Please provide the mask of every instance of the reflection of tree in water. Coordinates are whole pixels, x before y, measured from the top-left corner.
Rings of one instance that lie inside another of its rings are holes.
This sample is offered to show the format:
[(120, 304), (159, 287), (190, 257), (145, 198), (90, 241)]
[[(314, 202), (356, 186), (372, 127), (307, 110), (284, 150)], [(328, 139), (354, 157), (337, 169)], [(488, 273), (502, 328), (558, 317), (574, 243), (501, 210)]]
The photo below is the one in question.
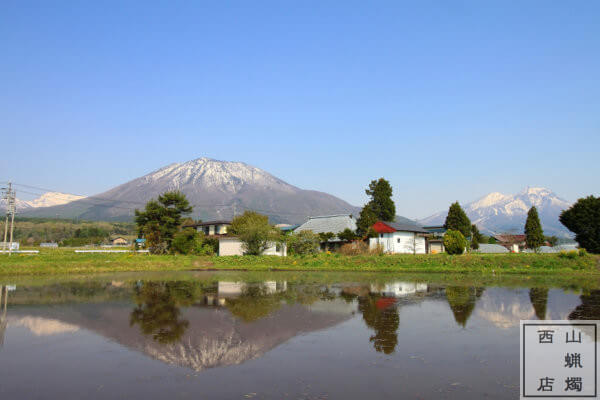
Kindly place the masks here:
[(578, 306), (569, 314), (568, 319), (571, 320), (600, 320), (600, 290), (592, 290), (592, 291), (584, 293), (580, 296), (581, 304)]
[(371, 295), (367, 296), (362, 296), (358, 298), (358, 307), (367, 326), (375, 330), (375, 335), (371, 336), (370, 340), (373, 344), (376, 351), (390, 354), (394, 352), (398, 341), (397, 334), (397, 330), (399, 326), (399, 317), (395, 303), (396, 299), (383, 297), (376, 295)]
[(232, 314), (246, 322), (251, 322), (267, 316), (276, 311), (285, 303), (290, 304), (298, 304), (309, 305), (318, 300), (331, 300), (336, 298), (335, 294), (316, 286), (310, 286), (288, 287), (285, 291), (273, 293), (269, 292), (268, 288), (262, 285), (248, 285), (244, 289), (239, 297), (229, 298), (226, 302), (226, 306)]
[(257, 285), (252, 285), (245, 288), (240, 296), (236, 298), (227, 299), (226, 305), (229, 311), (234, 315), (247, 322), (254, 321), (267, 316), (281, 307), (282, 302), (279, 295), (274, 294), (269, 295), (264, 287)]
[(529, 293), (530, 300), (534, 309), (536, 317), (540, 320), (544, 320), (546, 317), (547, 304), (548, 296), (548, 288), (530, 288)]
[(130, 316), (130, 325), (139, 324), (143, 334), (152, 336), (155, 341), (163, 344), (175, 342), (179, 340), (189, 325), (189, 321), (180, 318), (181, 312), (179, 306), (185, 306), (193, 303), (194, 295), (194, 290), (190, 283), (183, 282), (146, 282), (136, 288), (135, 299), (137, 306), (132, 312)]
[(465, 328), (467, 322), (475, 307), (476, 301), (484, 292), (484, 288), (448, 286), (445, 290), (447, 300), (452, 311), (456, 322)]

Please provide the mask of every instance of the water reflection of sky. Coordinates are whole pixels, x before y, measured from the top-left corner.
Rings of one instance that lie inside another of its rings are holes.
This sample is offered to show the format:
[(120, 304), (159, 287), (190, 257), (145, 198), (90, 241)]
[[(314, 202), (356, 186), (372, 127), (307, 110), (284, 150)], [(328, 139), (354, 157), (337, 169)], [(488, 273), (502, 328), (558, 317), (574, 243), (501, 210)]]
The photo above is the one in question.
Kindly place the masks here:
[[(592, 317), (599, 312), (595, 292), (578, 293), (543, 287), (525, 288), (457, 286), (405, 281), (358, 283), (301, 283), (276, 280), (250, 284), (242, 281), (198, 282), (192, 281), (113, 281), (105, 283), (18, 287), (9, 293), (0, 358), (1, 390), (16, 397), (73, 397), (90, 390), (89, 398), (185, 396), (202, 394), (211, 398), (251, 397), (264, 398), (300, 397), (315, 398), (326, 395), (332, 398), (397, 397), (402, 394), (415, 398), (479, 398), (486, 395), (510, 398), (518, 396), (518, 327), (520, 319), (565, 319), (574, 314)], [(35, 382), (26, 383), (29, 376), (37, 376)]]

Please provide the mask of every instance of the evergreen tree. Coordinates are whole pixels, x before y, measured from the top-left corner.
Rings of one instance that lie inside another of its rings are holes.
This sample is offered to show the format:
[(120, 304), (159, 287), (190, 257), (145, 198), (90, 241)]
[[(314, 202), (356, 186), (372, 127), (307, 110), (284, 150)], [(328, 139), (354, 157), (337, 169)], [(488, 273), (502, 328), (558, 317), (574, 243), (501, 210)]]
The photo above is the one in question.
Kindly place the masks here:
[(370, 229), (377, 221), (377, 217), (373, 211), (370, 207), (368, 203), (362, 208), (359, 217), (357, 221), (357, 231), (359, 235), (363, 236), (368, 235)]
[(543, 245), (545, 239), (540, 221), (536, 207), (532, 206), (528, 213), (527, 219), (525, 225), (524, 232), (526, 236), (526, 243), (528, 248), (536, 250)]
[(594, 253), (600, 253), (600, 197), (588, 196), (588, 197), (580, 199), (570, 208), (562, 212), (559, 219), (561, 223), (576, 235), (575, 238), (579, 245), (588, 251)]
[(470, 236), (472, 237), (471, 242), (471, 249), (476, 250), (479, 248), (479, 243), (481, 243), (483, 239), (483, 237), (474, 223), (471, 228), (472, 235)]
[(393, 190), (389, 182), (383, 178), (371, 181), (368, 188), (364, 192), (370, 197), (370, 201), (362, 208), (357, 224), (358, 228), (357, 230), (360, 235), (364, 235), (368, 233), (370, 227), (379, 220), (384, 221), (394, 221), (396, 212), (394, 201), (392, 199)]
[(444, 228), (448, 230), (456, 230), (461, 232), (464, 237), (469, 237), (471, 234), (471, 222), (466, 214), (460, 205), (457, 201), (451, 205), (449, 209), (448, 214), (445, 221)]
[(150, 200), (146, 205), (144, 211), (135, 210), (135, 221), (138, 227), (138, 235), (146, 237), (151, 251), (155, 253), (161, 253), (170, 249), (174, 235), (179, 231), (182, 223), (182, 215), (191, 213), (193, 209), (190, 205), (185, 195), (180, 192), (167, 192), (158, 196), (158, 200)]

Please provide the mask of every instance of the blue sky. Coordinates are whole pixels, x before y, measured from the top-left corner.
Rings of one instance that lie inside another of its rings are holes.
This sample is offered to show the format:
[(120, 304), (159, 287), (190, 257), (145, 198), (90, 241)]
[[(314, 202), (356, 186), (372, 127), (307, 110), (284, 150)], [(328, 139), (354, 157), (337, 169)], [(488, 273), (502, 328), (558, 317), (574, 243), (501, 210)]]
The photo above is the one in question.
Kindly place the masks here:
[(313, 1), (150, 2), (4, 1), (0, 15), (0, 132), (4, 149), (0, 164), (0, 179), (75, 193), (95, 194), (173, 162), (205, 157), (244, 162), (262, 168), (298, 187), (326, 191), (359, 206), (365, 201), (364, 189), (370, 180), (382, 176), (392, 181), (398, 214), (419, 219), (447, 207), (453, 201), (469, 202), (491, 191), (516, 192), (527, 186), (546, 186), (568, 200), (599, 192), (600, 107), (600, 1), (557, 2), (459, 1), (373, 1)]

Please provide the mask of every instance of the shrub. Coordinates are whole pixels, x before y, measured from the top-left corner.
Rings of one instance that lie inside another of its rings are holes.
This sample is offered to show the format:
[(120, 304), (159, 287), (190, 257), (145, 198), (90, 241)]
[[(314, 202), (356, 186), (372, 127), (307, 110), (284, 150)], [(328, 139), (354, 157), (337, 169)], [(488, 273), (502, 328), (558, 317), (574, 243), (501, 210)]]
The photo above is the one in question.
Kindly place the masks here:
[(173, 239), (171, 245), (171, 252), (175, 253), (184, 254), (190, 254), (196, 250), (197, 248), (202, 246), (202, 242), (196, 230), (192, 228), (186, 228), (174, 234)]
[(444, 246), (448, 254), (462, 254), (467, 246), (468, 245), (467, 241), (461, 232), (457, 230), (448, 230), (444, 236)]
[(579, 254), (578, 251), (574, 250), (567, 251), (563, 250), (561, 250), (559, 254), (559, 257), (564, 258), (575, 259), (578, 255)]
[(357, 242), (348, 243), (341, 246), (339, 252), (344, 255), (350, 256), (367, 254), (369, 253), (369, 249), (368, 245), (364, 242), (360, 241), (355, 241)]
[(290, 254), (301, 255), (311, 254), (315, 254), (319, 252), (320, 239), (318, 235), (309, 230), (305, 230), (294, 234), (287, 237), (287, 244)]
[(588, 253), (585, 248), (580, 248), (579, 251), (579, 255), (580, 257), (584, 257), (588, 255)]

